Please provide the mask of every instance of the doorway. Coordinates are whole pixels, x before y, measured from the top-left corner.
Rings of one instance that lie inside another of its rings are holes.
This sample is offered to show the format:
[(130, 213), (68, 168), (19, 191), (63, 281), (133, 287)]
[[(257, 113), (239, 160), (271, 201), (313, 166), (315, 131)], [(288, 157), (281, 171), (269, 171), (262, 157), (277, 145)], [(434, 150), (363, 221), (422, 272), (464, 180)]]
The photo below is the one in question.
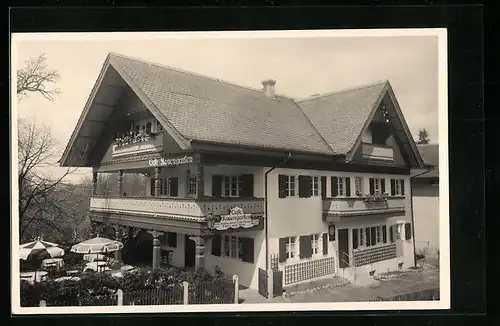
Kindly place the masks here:
[(190, 239), (188, 235), (185, 235), (185, 267), (191, 267), (195, 266), (196, 245), (194, 241)]
[(338, 240), (339, 262), (339, 267), (342, 268), (346, 268), (350, 266), (349, 251), (349, 240), (348, 242), (349, 229), (339, 229), (338, 232)]

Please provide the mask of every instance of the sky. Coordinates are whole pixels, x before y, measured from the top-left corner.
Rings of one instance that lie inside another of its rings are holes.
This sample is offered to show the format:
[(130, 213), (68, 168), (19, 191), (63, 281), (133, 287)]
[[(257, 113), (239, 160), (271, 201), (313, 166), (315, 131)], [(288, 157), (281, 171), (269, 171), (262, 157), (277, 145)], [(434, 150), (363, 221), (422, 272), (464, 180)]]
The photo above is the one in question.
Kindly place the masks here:
[[(271, 78), (276, 80), (276, 93), (296, 99), (385, 80), (390, 81), (407, 123), (416, 140), (420, 128), (426, 128), (432, 142), (438, 142), (438, 108), (439, 104), (438, 73), (438, 37), (434, 35), (390, 36), (340, 36), (334, 33), (325, 33), (315, 36), (284, 32), (271, 34), (255, 33), (248, 35), (224, 33), (210, 34), (141, 34), (105, 33), (60, 35), (54, 34), (26, 34), (21, 37), (13, 36), (13, 70), (24, 65), (25, 61), (45, 52), (49, 67), (59, 70), (61, 77), (56, 86), (62, 92), (51, 102), (36, 93), (16, 103), (17, 116), (33, 119), (50, 127), (61, 151), (65, 148), (106, 57), (110, 51), (214, 77), (243, 86), (260, 89), (262, 80)], [(75, 181), (90, 175), (90, 169), (82, 169), (69, 179)], [(60, 169), (53, 169), (55, 175)]]

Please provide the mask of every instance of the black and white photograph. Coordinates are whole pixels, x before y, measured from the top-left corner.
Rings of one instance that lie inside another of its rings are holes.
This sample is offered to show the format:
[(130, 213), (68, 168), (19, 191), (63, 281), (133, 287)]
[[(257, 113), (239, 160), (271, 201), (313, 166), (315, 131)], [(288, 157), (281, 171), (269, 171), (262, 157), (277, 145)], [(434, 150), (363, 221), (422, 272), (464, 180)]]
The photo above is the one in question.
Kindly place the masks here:
[(446, 29), (368, 29), (364, 30), (330, 30), (219, 32), (29, 33), (12, 35), (11, 68), (12, 165), (11, 266), (12, 312), (18, 314), (176, 312), (222, 311), (379, 310), (450, 309), (450, 269), (449, 252), (447, 51)]

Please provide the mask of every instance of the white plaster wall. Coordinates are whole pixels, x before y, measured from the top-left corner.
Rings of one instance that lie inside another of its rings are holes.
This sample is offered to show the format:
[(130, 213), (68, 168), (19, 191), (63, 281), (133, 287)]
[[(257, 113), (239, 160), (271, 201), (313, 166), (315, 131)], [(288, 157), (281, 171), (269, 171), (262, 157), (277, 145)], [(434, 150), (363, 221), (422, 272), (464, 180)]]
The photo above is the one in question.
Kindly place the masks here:
[(161, 248), (167, 250), (172, 250), (172, 259), (171, 264), (176, 267), (183, 268), (185, 263), (185, 235), (180, 233), (177, 233), (177, 246), (176, 248), (170, 247), (166, 244), (161, 243)]
[(427, 186), (413, 188), (413, 205), (415, 225), (415, 232), (416, 248), (419, 250), (427, 250), (436, 251), (439, 247), (439, 187), (430, 185), (425, 185)]

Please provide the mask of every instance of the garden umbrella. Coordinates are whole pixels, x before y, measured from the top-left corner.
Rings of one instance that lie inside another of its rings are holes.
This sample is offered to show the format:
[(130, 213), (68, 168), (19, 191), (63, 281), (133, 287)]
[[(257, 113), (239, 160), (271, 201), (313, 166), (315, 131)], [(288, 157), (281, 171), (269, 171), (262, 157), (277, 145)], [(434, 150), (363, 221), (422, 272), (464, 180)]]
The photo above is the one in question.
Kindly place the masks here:
[(97, 237), (79, 243), (72, 246), (71, 251), (72, 252), (83, 254), (95, 254), (112, 252), (117, 251), (123, 248), (123, 243), (119, 241), (109, 239), (97, 236)]
[[(60, 245), (42, 240), (38, 237), (36, 240), (31, 242), (20, 245), (19, 249), (19, 253), (20, 259), (25, 260), (33, 260), (40, 261), (47, 258), (53, 258), (63, 256), (65, 252), (63, 249), (58, 247)], [(34, 277), (36, 281), (36, 279), (36, 268)]]

